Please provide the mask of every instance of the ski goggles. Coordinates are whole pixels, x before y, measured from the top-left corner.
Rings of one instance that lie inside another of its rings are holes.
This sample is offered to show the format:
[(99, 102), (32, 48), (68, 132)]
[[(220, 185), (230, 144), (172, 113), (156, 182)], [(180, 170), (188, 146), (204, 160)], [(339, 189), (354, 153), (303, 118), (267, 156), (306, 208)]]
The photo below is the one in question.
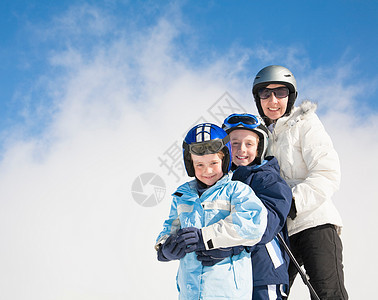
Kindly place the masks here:
[(228, 135), (222, 139), (216, 139), (202, 142), (187, 144), (185, 142), (184, 146), (188, 147), (189, 152), (193, 154), (201, 156), (204, 155), (209, 154), (213, 154), (217, 153), (223, 149), (229, 141), (229, 137)]
[(258, 95), (260, 98), (261, 99), (267, 99), (270, 97), (273, 92), (275, 96), (275, 97), (279, 99), (281, 99), (287, 97), (289, 94), (289, 89), (286, 87), (279, 87), (271, 89), (265, 87), (258, 90)]
[(249, 114), (232, 114), (224, 120), (222, 128), (227, 132), (230, 129), (236, 127), (242, 127), (250, 129), (253, 129), (257, 127), (261, 124), (261, 122), (255, 115)]

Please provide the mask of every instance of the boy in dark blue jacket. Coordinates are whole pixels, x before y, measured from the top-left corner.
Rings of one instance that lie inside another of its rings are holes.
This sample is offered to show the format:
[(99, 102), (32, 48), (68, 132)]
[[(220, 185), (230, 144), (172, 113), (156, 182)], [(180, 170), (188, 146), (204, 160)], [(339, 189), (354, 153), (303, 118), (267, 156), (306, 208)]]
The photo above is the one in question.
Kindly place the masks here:
[[(268, 212), (268, 221), (266, 229), (261, 241), (255, 246), (250, 249), (252, 253), (253, 277), (253, 300), (261, 299), (281, 299), (285, 297), (289, 282), (288, 269), (289, 257), (280, 244), (276, 236), (280, 234), (288, 243), (288, 237), (286, 225), (286, 219), (291, 207), (292, 195), (291, 189), (280, 176), (280, 171), (277, 159), (271, 156), (265, 157), (266, 150), (268, 145), (268, 131), (257, 116), (247, 114), (233, 114), (226, 118), (222, 127), (229, 135), (232, 148), (233, 175), (232, 180), (242, 181), (250, 186), (266, 207)], [(209, 253), (203, 252), (198, 255), (198, 259), (209, 263), (209, 257), (214, 258), (214, 264), (217, 258), (217, 253)]]

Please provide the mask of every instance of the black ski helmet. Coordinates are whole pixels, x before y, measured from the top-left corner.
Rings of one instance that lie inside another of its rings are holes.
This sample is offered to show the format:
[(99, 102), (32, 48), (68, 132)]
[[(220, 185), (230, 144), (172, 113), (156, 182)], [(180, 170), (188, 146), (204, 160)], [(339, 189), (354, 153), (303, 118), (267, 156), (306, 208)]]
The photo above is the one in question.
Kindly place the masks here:
[(286, 68), (282, 66), (276, 65), (272, 65), (264, 68), (259, 71), (254, 79), (252, 91), (258, 111), (261, 117), (266, 118), (260, 103), (260, 98), (258, 94), (259, 89), (267, 86), (270, 84), (282, 84), (286, 86), (289, 90), (289, 97), (286, 110), (284, 115), (289, 115), (294, 105), (294, 103), (297, 97), (297, 90), (296, 81), (294, 76), (291, 71)]
[(234, 130), (238, 129), (242, 129), (249, 130), (257, 134), (259, 138), (259, 141), (257, 149), (257, 155), (254, 161), (257, 164), (261, 164), (265, 158), (266, 150), (267, 152), (269, 133), (268, 135), (268, 130), (264, 123), (262, 119), (257, 116), (251, 114), (245, 113), (240, 114), (232, 114), (225, 119), (222, 125), (222, 129), (223, 129), (229, 134)]

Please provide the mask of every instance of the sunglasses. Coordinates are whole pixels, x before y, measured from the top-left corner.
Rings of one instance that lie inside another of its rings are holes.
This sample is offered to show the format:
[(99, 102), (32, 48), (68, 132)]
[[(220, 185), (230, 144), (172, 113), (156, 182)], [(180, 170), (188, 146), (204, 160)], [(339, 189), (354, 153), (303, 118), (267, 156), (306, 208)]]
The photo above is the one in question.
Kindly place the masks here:
[(253, 129), (257, 127), (261, 124), (260, 120), (254, 115), (248, 114), (232, 114), (224, 120), (222, 128), (226, 131), (234, 127), (243, 127), (251, 129)]
[(222, 139), (216, 139), (203, 142), (188, 144), (190, 145), (185, 144), (188, 146), (189, 150), (190, 153), (201, 156), (203, 155), (210, 154), (214, 154), (219, 152), (222, 148), (226, 146), (226, 145), (229, 141), (229, 137), (228, 135)]
[(262, 88), (258, 90), (258, 95), (260, 98), (261, 99), (267, 99), (272, 95), (270, 94), (274, 93), (275, 97), (280, 99), (283, 98), (287, 97), (289, 94), (289, 89), (286, 87), (279, 87), (277, 88), (272, 89), (266, 88)]

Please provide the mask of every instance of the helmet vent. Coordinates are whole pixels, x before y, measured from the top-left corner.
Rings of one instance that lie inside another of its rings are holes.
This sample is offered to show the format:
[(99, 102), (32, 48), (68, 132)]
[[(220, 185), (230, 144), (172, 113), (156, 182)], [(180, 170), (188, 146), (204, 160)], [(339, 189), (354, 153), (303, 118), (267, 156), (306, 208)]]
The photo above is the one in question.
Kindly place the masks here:
[(286, 77), (292, 77), (290, 76), (292, 75), (288, 74), (283, 75)]

